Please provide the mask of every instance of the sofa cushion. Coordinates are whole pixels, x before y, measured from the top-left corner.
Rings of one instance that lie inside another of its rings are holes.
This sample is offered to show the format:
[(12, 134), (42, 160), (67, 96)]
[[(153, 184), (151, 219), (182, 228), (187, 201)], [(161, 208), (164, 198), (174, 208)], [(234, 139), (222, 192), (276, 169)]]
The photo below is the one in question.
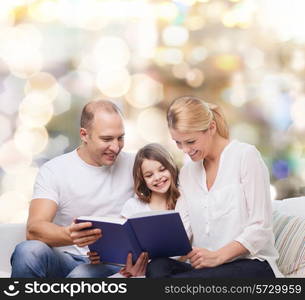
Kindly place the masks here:
[(299, 216), (290, 216), (282, 214), (278, 211), (273, 211), (273, 229), (275, 236), (275, 245), (279, 253), (279, 257), (277, 263), (280, 270), (285, 276), (293, 277), (295, 274), (295, 277), (301, 277), (302, 273), (305, 269), (305, 234), (304, 236), (305, 228), (305, 217)]
[(301, 268), (300, 268), (295, 271), (291, 273), (286, 276), (288, 278), (304, 278), (305, 276), (305, 266)]
[(296, 216), (300, 216), (305, 217), (305, 196), (300, 196), (302, 197), (289, 198), (281, 200), (273, 200), (272, 205), (273, 205), (273, 209), (283, 214), (287, 215)]
[(10, 259), (11, 255), (14, 250), (15, 246), (26, 239), (26, 224), (0, 224), (0, 243), (1, 247), (0, 264), (0, 278), (5, 277), (10, 277), (11, 271)]

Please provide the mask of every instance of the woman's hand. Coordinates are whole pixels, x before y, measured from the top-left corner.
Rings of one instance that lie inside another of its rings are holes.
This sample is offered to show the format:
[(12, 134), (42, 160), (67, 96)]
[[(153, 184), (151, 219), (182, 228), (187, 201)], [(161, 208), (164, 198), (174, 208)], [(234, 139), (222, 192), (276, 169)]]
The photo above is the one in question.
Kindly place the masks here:
[(91, 264), (99, 264), (100, 262), (100, 257), (98, 253), (96, 252), (91, 251), (87, 252), (87, 254), (89, 258)]
[(130, 253), (128, 254), (126, 262), (126, 266), (120, 270), (120, 274), (121, 274), (126, 277), (138, 276), (142, 276), (145, 275), (147, 263), (148, 263), (148, 254), (144, 252), (143, 252), (138, 258), (135, 264), (133, 266), (132, 261), (132, 254)]
[(220, 257), (216, 251), (211, 251), (207, 249), (203, 248), (198, 248), (194, 247), (192, 251), (187, 254), (187, 257), (190, 261), (192, 266), (196, 269), (198, 269), (206, 267), (215, 267), (222, 264), (223, 263), (220, 258)]

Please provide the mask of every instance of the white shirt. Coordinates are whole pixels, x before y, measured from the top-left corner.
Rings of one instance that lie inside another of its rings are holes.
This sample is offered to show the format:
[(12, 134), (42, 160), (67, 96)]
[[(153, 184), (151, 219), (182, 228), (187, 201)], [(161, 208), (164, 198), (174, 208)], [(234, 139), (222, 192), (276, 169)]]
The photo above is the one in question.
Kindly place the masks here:
[[(134, 160), (134, 155), (132, 154), (121, 152), (112, 166), (103, 166), (99, 167), (90, 165), (83, 161), (79, 156), (76, 150), (71, 152), (64, 154), (53, 159), (44, 164), (40, 169), (34, 186), (33, 199), (38, 198), (45, 198), (54, 201), (58, 207), (53, 223), (64, 226), (70, 225), (73, 219), (81, 215), (86, 216), (119, 216), (124, 204), (133, 194), (133, 182), (132, 171)], [(87, 247), (81, 248), (74, 246), (65, 246), (63, 247), (58, 247), (59, 250), (66, 251), (76, 254), (81, 254), (85, 255), (88, 250)]]
[(180, 185), (182, 197), (177, 202), (176, 209), (180, 213), (189, 236), (193, 234), (193, 246), (204, 248), (214, 251), (233, 241), (237, 241), (247, 248), (250, 254), (243, 257), (251, 259), (267, 260), (278, 278), (282, 276), (277, 267), (276, 262), (278, 254), (274, 244), (274, 237), (272, 227), (272, 209), (270, 195), (270, 187), (268, 170), (256, 148), (248, 144), (233, 140), (226, 146), (221, 154), (218, 170), (214, 183), (209, 191), (206, 185), (206, 175), (202, 160), (197, 162), (189, 161), (180, 171)]
[(149, 205), (149, 203), (145, 203), (141, 201), (135, 196), (127, 200), (122, 209), (121, 214), (124, 218), (128, 218), (137, 213), (139, 213), (153, 211)]

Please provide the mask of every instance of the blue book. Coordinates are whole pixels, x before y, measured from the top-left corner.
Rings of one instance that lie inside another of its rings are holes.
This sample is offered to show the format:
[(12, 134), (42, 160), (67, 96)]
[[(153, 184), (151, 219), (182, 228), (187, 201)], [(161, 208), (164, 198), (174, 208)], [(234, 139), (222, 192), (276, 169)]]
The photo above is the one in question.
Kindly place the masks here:
[(149, 258), (180, 256), (185, 255), (190, 252), (192, 248), (180, 216), (178, 212), (170, 211), (154, 211), (137, 214), (128, 219), (119, 218), (97, 217), (82, 216), (77, 218), (77, 222), (85, 222), (90, 221), (92, 224), (92, 228), (100, 228), (102, 231), (102, 237), (94, 243), (88, 246), (90, 250), (98, 252), (101, 261), (106, 263), (125, 264), (129, 252), (132, 253), (134, 263), (142, 252), (148, 252)]

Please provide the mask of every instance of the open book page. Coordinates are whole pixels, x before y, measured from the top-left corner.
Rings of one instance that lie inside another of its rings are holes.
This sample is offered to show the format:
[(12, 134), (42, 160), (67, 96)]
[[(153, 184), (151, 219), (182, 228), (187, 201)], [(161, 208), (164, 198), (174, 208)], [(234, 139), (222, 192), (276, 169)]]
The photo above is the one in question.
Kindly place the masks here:
[(153, 211), (147, 211), (134, 214), (130, 217), (130, 219), (134, 218), (150, 216), (159, 215), (162, 215), (169, 214), (178, 213), (172, 210), (155, 210)]
[(121, 224), (121, 225), (125, 223), (126, 221), (126, 219), (122, 217), (110, 217), (112, 216), (107, 217), (89, 216), (81, 216), (77, 218), (77, 219), (85, 221), (90, 221), (88, 222), (95, 221), (106, 222), (108, 223)]
[[(122, 217), (110, 216), (105, 217), (93, 216), (81, 216), (76, 219), (79, 219), (85, 221), (96, 221), (112, 223), (119, 224), (123, 225), (126, 221), (126, 218)], [(154, 211), (147, 211), (134, 214), (130, 217), (130, 219), (134, 218), (150, 216), (158, 215), (171, 214), (178, 213), (172, 210), (156, 210)]]

